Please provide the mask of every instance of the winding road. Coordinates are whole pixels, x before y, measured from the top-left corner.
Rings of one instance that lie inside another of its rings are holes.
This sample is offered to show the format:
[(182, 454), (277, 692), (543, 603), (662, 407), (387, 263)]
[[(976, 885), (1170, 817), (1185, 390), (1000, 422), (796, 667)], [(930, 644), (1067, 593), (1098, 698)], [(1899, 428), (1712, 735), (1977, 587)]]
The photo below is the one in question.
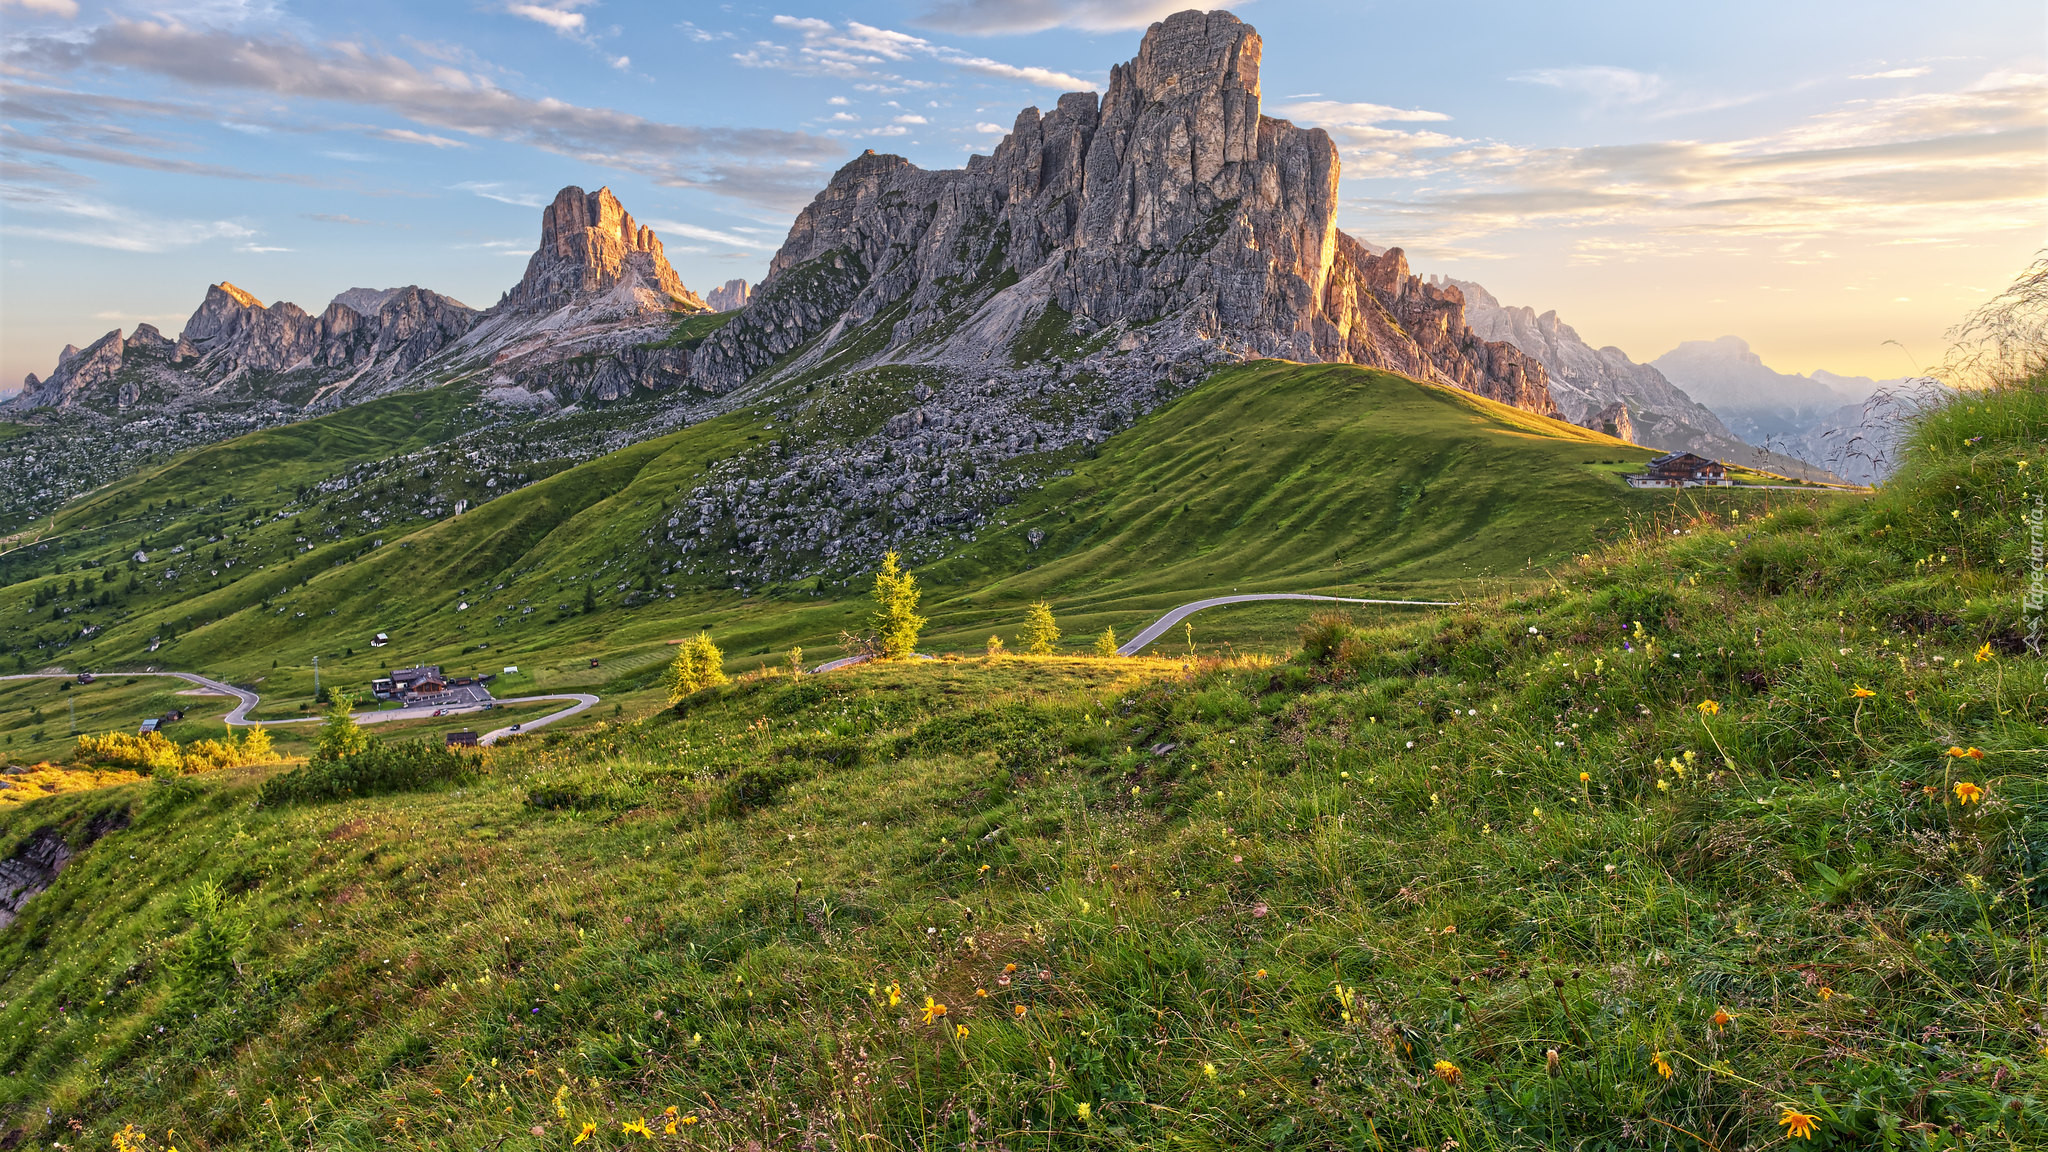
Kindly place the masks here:
[(1459, 602), (1353, 598), (1311, 594), (1281, 593), (1255, 593), (1208, 598), (1181, 605), (1168, 612), (1116, 650), (1120, 656), (1134, 656), (1188, 616), (1208, 608), (1237, 603), (1261, 601), (1313, 601), (1358, 604), (1443, 607), (1456, 606)]
[[(322, 718), (315, 716), (268, 720), (251, 720), (247, 714), (260, 704), (260, 697), (254, 692), (196, 674), (183, 672), (114, 672), (94, 675), (127, 677), (154, 676), (179, 679), (217, 694), (235, 697), (238, 704), (223, 717), (226, 724), (232, 726), (275, 726), (320, 722)], [(506, 736), (534, 730), (585, 711), (601, 701), (597, 695), (579, 693), (524, 696), (492, 701), (497, 705), (567, 701), (571, 706), (538, 718), (488, 732), (479, 737), (479, 745), (493, 745)], [(444, 717), (484, 711), (483, 705), (477, 704), (438, 708), (430, 706), (352, 713), (356, 723), (365, 725), (397, 720), (432, 718), (437, 711)], [(75, 672), (19, 674), (0, 676), (0, 681), (35, 679), (74, 679)]]
[[(1264, 601), (1309, 601), (1377, 605), (1443, 607), (1457, 606), (1460, 602), (1389, 599), (1351, 598), (1299, 593), (1254, 593), (1216, 597), (1190, 602), (1172, 609), (1116, 650), (1119, 656), (1133, 657), (1188, 616), (1208, 608), (1237, 603)], [(821, 664), (811, 670), (814, 675), (866, 662), (869, 656), (846, 657)], [(919, 658), (928, 660), (934, 658), (920, 654)]]

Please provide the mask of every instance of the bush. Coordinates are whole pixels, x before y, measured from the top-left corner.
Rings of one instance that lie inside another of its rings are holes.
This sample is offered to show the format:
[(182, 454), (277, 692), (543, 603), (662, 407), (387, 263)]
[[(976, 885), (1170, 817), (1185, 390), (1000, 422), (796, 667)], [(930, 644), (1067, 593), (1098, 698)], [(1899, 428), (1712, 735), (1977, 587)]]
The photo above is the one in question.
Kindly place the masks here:
[(351, 798), (416, 790), (466, 781), (482, 772), (481, 756), (452, 750), (428, 740), (391, 744), (372, 740), (357, 754), (333, 760), (318, 759), (268, 780), (259, 793), (259, 805), (266, 806)]
[(729, 778), (711, 807), (710, 814), (715, 817), (737, 819), (756, 809), (768, 806), (790, 785), (805, 778), (806, 773), (792, 766), (761, 766), (741, 769)]

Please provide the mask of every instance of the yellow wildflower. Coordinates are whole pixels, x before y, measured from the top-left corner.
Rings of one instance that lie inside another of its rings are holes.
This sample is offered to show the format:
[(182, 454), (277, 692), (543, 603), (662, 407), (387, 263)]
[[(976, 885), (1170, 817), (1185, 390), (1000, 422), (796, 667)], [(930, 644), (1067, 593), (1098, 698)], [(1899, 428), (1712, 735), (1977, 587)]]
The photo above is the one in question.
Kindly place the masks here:
[(1667, 1081), (1674, 1077), (1674, 1070), (1662, 1051), (1653, 1053), (1653, 1063), (1658, 1074)]
[(1086, 1102), (1081, 1102), (1076, 1104), (1076, 1111), (1078, 1119), (1085, 1123), (1090, 1121), (1092, 1109), (1090, 1104)]
[(1875, 692), (1858, 683), (1853, 688), (1851, 694), (1851, 698), (1870, 698), (1876, 696)]
[(1590, 782), (1590, 773), (1588, 772), (1582, 771), (1579, 776), (1580, 782), (1583, 784)]
[(663, 1115), (666, 1121), (662, 1132), (667, 1135), (677, 1135), (679, 1118), (679, 1110), (677, 1106), (671, 1105), (664, 1110)]
[(1818, 1116), (1802, 1112), (1788, 1105), (1781, 1105), (1781, 1116), (1778, 1122), (1786, 1131), (1786, 1137), (1810, 1141), (1813, 1137)]
[(946, 1005), (937, 1002), (927, 995), (922, 1012), (923, 1023), (929, 1024), (946, 1015), (948, 1010)]
[(1433, 1068), (1434, 1072), (1447, 1083), (1456, 1086), (1462, 1084), (1463, 1071), (1453, 1062), (1439, 1059), (1434, 1063)]
[(1703, 716), (1711, 716), (1718, 715), (1721, 710), (1719, 703), (1711, 698), (1703, 701), (1696, 707)]
[(1734, 1017), (1725, 1007), (1717, 1007), (1717, 1011), (1713, 1014), (1712, 1023), (1718, 1029), (1724, 1029), (1733, 1021)]
[(985, 988), (977, 987), (975, 994), (978, 997), (985, 998), (989, 996), (989, 994)]
[(644, 1116), (631, 1122), (622, 1122), (621, 1127), (621, 1133), (638, 1135), (645, 1139), (652, 1139), (653, 1133), (647, 1126)]
[(1013, 1013), (1016, 1018), (1021, 1019), (1025, 1017), (1027, 1013), (1027, 1009), (1025, 1005), (1020, 1004), (1013, 1007)]
[(895, 1007), (900, 1003), (901, 997), (901, 990), (899, 985), (893, 982), (887, 989), (888, 1001), (889, 1007)]
[(1954, 792), (1960, 805), (1966, 806), (1972, 803), (1980, 802), (1984, 794), (1984, 789), (1975, 783), (1967, 781), (1961, 781), (1954, 784)]
[(1990, 662), (1993, 658), (1993, 652), (1990, 643), (1986, 642), (1975, 652), (1975, 658), (1977, 662)]
[(1947, 755), (1953, 758), (1967, 758), (1977, 760), (1983, 760), (1985, 752), (1973, 746), (1966, 748), (1952, 745), (1947, 751)]
[(955, 1033), (957, 1039), (965, 1039), (970, 1033), (968, 1027), (963, 1024), (956, 1024)]
[(593, 1122), (586, 1122), (580, 1133), (572, 1142), (572, 1146), (580, 1145), (590, 1139), (595, 1133), (597, 1129), (597, 1124)]

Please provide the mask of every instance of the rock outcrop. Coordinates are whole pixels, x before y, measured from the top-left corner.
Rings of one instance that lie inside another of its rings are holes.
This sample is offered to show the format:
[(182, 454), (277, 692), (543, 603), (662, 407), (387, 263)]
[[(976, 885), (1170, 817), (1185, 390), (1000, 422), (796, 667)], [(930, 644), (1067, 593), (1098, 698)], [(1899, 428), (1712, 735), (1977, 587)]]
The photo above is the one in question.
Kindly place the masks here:
[(562, 189), (542, 215), (540, 244), (521, 279), (448, 354), (449, 367), (458, 371), (480, 370), (495, 394), (551, 397), (559, 404), (585, 399), (619, 399), (640, 391), (665, 391), (684, 382), (692, 360), (690, 348), (670, 340), (677, 322), (712, 309), (685, 286), (665, 258), (662, 241), (651, 229), (638, 225), (607, 187), (590, 194), (574, 186)]
[(751, 289), (748, 281), (742, 278), (734, 278), (706, 294), (705, 301), (708, 306), (715, 311), (730, 311), (745, 307), (751, 294)]
[(1068, 93), (1049, 114), (1026, 108), (993, 154), (951, 171), (923, 171), (900, 157), (868, 153), (843, 167), (798, 218), (744, 314), (706, 341), (693, 374), (707, 390), (729, 389), (802, 345), (812, 347), (792, 368), (818, 363), (859, 332), (870, 362), (909, 361), (969, 368), (1010, 361), (1028, 329), (1032, 357), (1107, 346), (1150, 363), (1269, 356), (1383, 366), (1546, 413), (1553, 411), (1542, 366), (1514, 347), (1480, 340), (1465, 323), (1461, 295), (1417, 281), (1397, 250), (1376, 256), (1335, 227), (1339, 157), (1327, 134), (1260, 114), (1260, 37), (1228, 12), (1183, 12), (1150, 27), (1135, 59), (1113, 68), (1106, 94)]
[(543, 313), (608, 297), (621, 306), (640, 310), (705, 310), (705, 302), (687, 289), (665, 257), (663, 245), (652, 229), (636, 223), (607, 186), (589, 194), (574, 186), (563, 188), (543, 213), (541, 241), (520, 282), (507, 292), (492, 312)]

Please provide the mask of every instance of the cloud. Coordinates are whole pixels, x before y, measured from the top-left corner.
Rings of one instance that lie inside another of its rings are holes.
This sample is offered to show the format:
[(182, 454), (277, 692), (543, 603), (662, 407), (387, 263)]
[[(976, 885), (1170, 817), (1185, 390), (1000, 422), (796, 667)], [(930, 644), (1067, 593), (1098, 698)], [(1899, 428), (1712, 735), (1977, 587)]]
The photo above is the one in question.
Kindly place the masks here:
[(486, 182), (463, 182), (452, 186), (457, 190), (466, 191), (483, 198), (520, 207), (539, 208), (548, 203), (548, 199), (538, 194), (532, 193), (504, 191), (502, 184)]
[(762, 249), (776, 246), (757, 239), (676, 221), (658, 220), (642, 221), (659, 234), (686, 237), (747, 248)]
[(245, 254), (262, 254), (292, 252), (296, 250), (287, 247), (267, 246), (249, 244), (237, 245), (234, 251)]
[(923, 82), (907, 79), (893, 67), (929, 61), (972, 74), (1066, 91), (1095, 90), (1100, 85), (1053, 69), (1014, 65), (968, 53), (909, 34), (851, 21), (842, 26), (819, 18), (776, 15), (771, 22), (777, 27), (797, 34), (801, 40), (793, 47), (763, 40), (732, 56), (746, 67), (771, 68), (799, 74), (882, 82), (903, 87), (925, 87)]
[(454, 148), (471, 148), (469, 143), (451, 138), (405, 129), (377, 128), (370, 131), (371, 135), (396, 142), (417, 144), (429, 146), (439, 149)]
[(505, 10), (508, 14), (540, 24), (567, 38), (585, 41), (586, 17), (575, 9), (585, 6), (591, 0), (552, 0), (544, 3), (507, 3)]
[(978, 133), (989, 134), (1006, 134), (1011, 130), (999, 124), (983, 122), (975, 124), (972, 130)]
[(1662, 256), (1689, 255), (1748, 240), (1879, 244), (2038, 227), (2040, 139), (2048, 126), (2048, 76), (1993, 74), (1959, 91), (1850, 102), (1767, 135), (1724, 141), (1674, 140), (1574, 148), (1526, 148), (1504, 143), (1459, 141), (1409, 151), (1403, 175), (1417, 180), (1408, 192), (1347, 201), (1372, 221), (1372, 232), (1441, 247), (1529, 229), (1569, 229), (1582, 233), (1579, 258), (1590, 263), (1650, 251)]
[(77, 0), (0, 0), (0, 9), (11, 7), (18, 7), (26, 11), (61, 17), (67, 19), (75, 17), (78, 12)]
[(640, 173), (668, 186), (704, 188), (745, 199), (767, 197), (778, 206), (790, 203), (793, 173), (840, 154), (840, 146), (801, 131), (704, 127), (655, 121), (618, 110), (523, 96), (500, 87), (480, 72), (447, 65), (421, 66), (398, 56), (342, 41), (317, 48), (295, 40), (194, 29), (171, 23), (121, 21), (75, 36), (18, 38), (7, 47), (8, 65), (46, 70), (108, 69), (168, 77), (202, 90), (240, 90), (271, 96), (381, 109), (425, 126), (561, 154), (586, 162)]
[(1510, 80), (1546, 86), (1587, 96), (1600, 106), (1616, 106), (1642, 103), (1658, 95), (1663, 89), (1663, 80), (1656, 75), (1614, 66), (1579, 66), (1528, 70), (1511, 76)]
[[(216, 240), (249, 240), (257, 234), (251, 229), (234, 221), (163, 218), (125, 206), (113, 205), (68, 193), (52, 194), (49, 190), (15, 183), (0, 185), (0, 202), (8, 205), (7, 222), (0, 225), (0, 234), (42, 239), (135, 253), (157, 253), (186, 248)], [(21, 223), (23, 217), (43, 222)]]
[(910, 125), (924, 125), (930, 123), (924, 116), (912, 114), (898, 115), (892, 121), (897, 124)]
[(921, 13), (914, 23), (944, 31), (972, 35), (988, 35), (1036, 32), (1056, 28), (1071, 28), (1086, 31), (1113, 31), (1142, 28), (1171, 14), (1185, 9), (1212, 10), (1223, 6), (1224, 0), (940, 0)]
[(326, 213), (301, 213), (304, 218), (315, 221), (355, 226), (372, 226), (373, 222), (357, 218), (346, 214)]
[(1862, 80), (1883, 80), (1915, 78), (1929, 73), (1931, 69), (1926, 66), (1918, 66), (1893, 69), (1879, 72), (1851, 76), (1851, 79)]
[(1446, 114), (1420, 110), (1405, 110), (1378, 104), (1315, 100), (1278, 105), (1274, 110), (1309, 123), (1327, 126), (1333, 124), (1352, 126), (1374, 125), (1386, 122), (1442, 122), (1452, 119)]

